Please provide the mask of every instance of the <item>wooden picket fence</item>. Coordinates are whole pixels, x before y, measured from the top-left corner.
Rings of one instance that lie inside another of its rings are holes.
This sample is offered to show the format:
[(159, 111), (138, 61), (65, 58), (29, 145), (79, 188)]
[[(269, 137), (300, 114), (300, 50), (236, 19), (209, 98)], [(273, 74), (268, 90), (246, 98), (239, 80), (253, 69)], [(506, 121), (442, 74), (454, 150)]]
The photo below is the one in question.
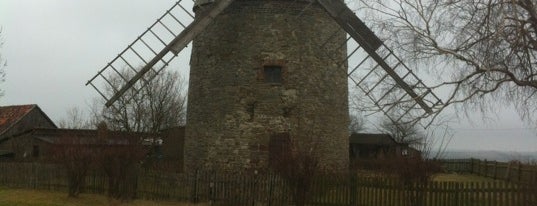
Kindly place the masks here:
[[(524, 206), (537, 205), (537, 186), (519, 184), (502, 181), (480, 182), (430, 182), (422, 184), (414, 183), (405, 184), (393, 178), (385, 177), (364, 177), (353, 174), (341, 174), (326, 176), (317, 176), (313, 178), (307, 194), (307, 205), (331, 205), (336, 206), (343, 205), (414, 206), (424, 205), (431, 206), (448, 206), (455, 205), (478, 206)], [(220, 203), (231, 205), (294, 205), (293, 198), (297, 192), (289, 181), (272, 174), (245, 172), (221, 172), (207, 171), (190, 174), (168, 173), (160, 171), (140, 170), (137, 180), (130, 184), (135, 184), (137, 198), (157, 200)], [(0, 187), (37, 189), (63, 191), (67, 190), (67, 179), (60, 166), (35, 163), (0, 163)], [(100, 172), (90, 172), (87, 177), (84, 191), (88, 193), (106, 194), (107, 177)]]
[(537, 165), (532, 165), (524, 164), (518, 161), (506, 162), (491, 161), (475, 159), (446, 159), (444, 160), (440, 160), (441, 163), (447, 171), (454, 172), (475, 174), (481, 176), (511, 182), (522, 183), (520, 184), (529, 183), (537, 183)]

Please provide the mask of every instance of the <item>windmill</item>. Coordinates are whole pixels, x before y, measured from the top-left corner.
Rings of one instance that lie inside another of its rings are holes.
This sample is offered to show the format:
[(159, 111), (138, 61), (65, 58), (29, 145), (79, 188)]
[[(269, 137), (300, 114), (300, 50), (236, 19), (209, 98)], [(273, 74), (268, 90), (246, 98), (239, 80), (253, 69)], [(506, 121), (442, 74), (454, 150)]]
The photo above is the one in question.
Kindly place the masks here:
[[(271, 152), (269, 145), (290, 138), (302, 145), (312, 141), (311, 136), (317, 136), (315, 147), (319, 150), (321, 161), (341, 167), (348, 165), (348, 88), (349, 82), (363, 92), (364, 96), (394, 122), (416, 123), (422, 119), (434, 116), (442, 106), (442, 102), (342, 1), (330, 0), (290, 0), (286, 1), (258, 0), (251, 1), (239, 0), (199, 0), (194, 2), (182, 0), (178, 2), (121, 53), (87, 82), (107, 101), (106, 106), (112, 106), (128, 90), (139, 91), (192, 42), (192, 47), (185, 147), (185, 162), (187, 169), (204, 167), (233, 169), (266, 165)], [(122, 77), (123, 87), (114, 88), (107, 76), (111, 74), (121, 75), (122, 66), (137, 72), (132, 78)], [(106, 84), (113, 87), (114, 95), (106, 95), (99, 87)], [(192, 13), (188, 8), (194, 8)]]

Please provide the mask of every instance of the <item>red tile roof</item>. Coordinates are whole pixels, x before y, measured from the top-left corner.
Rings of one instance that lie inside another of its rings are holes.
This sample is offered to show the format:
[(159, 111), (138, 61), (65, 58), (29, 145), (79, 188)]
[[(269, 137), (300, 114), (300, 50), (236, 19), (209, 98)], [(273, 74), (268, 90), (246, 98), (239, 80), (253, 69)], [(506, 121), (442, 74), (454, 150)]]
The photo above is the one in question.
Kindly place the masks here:
[(1, 135), (14, 125), (26, 115), (33, 109), (37, 107), (37, 105), (33, 104), (35, 105), (26, 105), (6, 106), (0, 107), (0, 135)]

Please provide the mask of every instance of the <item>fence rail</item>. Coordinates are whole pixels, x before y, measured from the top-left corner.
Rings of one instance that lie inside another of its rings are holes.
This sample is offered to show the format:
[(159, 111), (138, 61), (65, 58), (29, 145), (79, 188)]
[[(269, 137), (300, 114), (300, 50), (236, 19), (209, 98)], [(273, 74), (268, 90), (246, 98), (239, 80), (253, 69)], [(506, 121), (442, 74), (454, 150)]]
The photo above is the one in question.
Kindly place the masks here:
[(532, 183), (532, 184), (537, 182), (537, 166), (524, 164), (518, 161), (504, 162), (492, 161), (473, 159), (447, 159), (445, 160), (440, 160), (445, 170), (452, 172), (469, 173), (474, 174), (485, 177), (502, 180), (510, 182), (522, 183)]
[[(537, 205), (537, 187), (500, 181), (490, 182), (430, 182), (422, 184), (415, 183), (405, 184), (395, 178), (379, 177), (363, 177), (356, 175), (342, 174), (327, 176), (316, 176), (311, 183), (308, 195), (307, 205), (367, 205), (390, 206), (414, 206), (418, 205), (437, 206), (459, 205), (476, 206), (514, 206)], [(147, 170), (140, 170), (136, 182), (136, 197), (144, 199), (201, 202), (216, 202), (234, 205), (294, 205), (293, 200), (297, 191), (290, 182), (273, 174), (201, 172), (190, 175)], [(0, 187), (11, 187), (63, 191), (67, 190), (67, 177), (60, 166), (35, 163), (0, 163)], [(86, 177), (85, 192), (103, 194), (107, 192), (107, 179), (104, 174), (97, 172), (90, 172)]]

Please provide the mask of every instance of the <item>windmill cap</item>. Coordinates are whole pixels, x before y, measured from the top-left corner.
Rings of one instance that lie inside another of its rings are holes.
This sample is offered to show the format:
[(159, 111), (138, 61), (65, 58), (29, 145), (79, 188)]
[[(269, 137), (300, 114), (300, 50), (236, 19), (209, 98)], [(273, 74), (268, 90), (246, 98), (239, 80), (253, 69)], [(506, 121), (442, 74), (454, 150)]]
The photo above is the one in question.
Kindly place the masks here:
[(194, 11), (197, 7), (201, 6), (215, 2), (215, 0), (196, 0), (194, 6)]
[[(218, 0), (195, 0), (194, 7), (194, 9), (195, 11), (198, 7), (203, 6), (208, 4), (213, 3)], [(310, 0), (287, 0), (290, 1), (295, 1), (295, 2), (297, 1), (310, 2)], [(342, 1), (344, 0), (340, 0)]]

